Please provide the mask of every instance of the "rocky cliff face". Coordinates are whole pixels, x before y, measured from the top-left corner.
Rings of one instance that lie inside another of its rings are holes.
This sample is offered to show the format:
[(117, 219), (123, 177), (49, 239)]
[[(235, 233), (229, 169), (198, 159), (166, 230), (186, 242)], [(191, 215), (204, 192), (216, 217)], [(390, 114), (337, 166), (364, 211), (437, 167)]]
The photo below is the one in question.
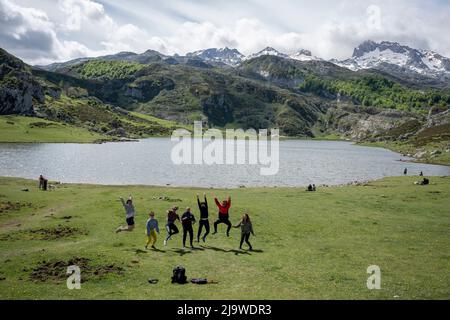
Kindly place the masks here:
[[(326, 112), (324, 125), (327, 131), (332, 131), (353, 140), (370, 140), (374, 141), (386, 139), (388, 134), (397, 128), (401, 128), (411, 124), (423, 122), (424, 119), (416, 114), (395, 110), (385, 110), (373, 108), (363, 108), (351, 106), (345, 106), (347, 107), (331, 108)], [(398, 136), (392, 137), (396, 139), (406, 132), (399, 133)], [(410, 129), (414, 132), (419, 128)]]
[(0, 115), (14, 114), (27, 115), (34, 115), (34, 105), (44, 103), (45, 100), (44, 91), (42, 87), (33, 77), (25, 64), (19, 60), (0, 49)]

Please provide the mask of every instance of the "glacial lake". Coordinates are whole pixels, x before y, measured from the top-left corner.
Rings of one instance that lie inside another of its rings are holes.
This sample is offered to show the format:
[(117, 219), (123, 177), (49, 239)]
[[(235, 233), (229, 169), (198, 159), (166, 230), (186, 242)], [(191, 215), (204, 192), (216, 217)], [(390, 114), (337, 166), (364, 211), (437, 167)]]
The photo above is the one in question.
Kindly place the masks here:
[(176, 143), (167, 138), (152, 138), (134, 142), (125, 142), (98, 144), (0, 144), (0, 176), (31, 178), (36, 179), (41, 173), (50, 180), (59, 182), (122, 185), (133, 184), (163, 186), (189, 186), (223, 188), (244, 187), (305, 186), (311, 183), (318, 185), (337, 185), (356, 181), (360, 182), (390, 176), (402, 176), (404, 168), (408, 168), (408, 175), (418, 175), (422, 170), (426, 176), (441, 176), (450, 175), (450, 167), (404, 162), (399, 160), (411, 160), (391, 151), (379, 148), (357, 146), (349, 142), (325, 141), (287, 140), (279, 141), (279, 169), (277, 174), (265, 176), (261, 175), (260, 169), (266, 165), (238, 165), (174, 164), (171, 157), (171, 152)]

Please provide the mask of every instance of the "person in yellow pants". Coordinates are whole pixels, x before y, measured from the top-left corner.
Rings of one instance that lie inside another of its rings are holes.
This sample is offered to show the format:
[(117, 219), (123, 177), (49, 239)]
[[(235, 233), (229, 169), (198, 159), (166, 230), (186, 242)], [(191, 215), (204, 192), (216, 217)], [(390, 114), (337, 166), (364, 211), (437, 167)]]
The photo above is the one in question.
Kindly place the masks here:
[(152, 210), (149, 214), (149, 218), (147, 221), (146, 225), (147, 233), (146, 231), (147, 237), (147, 242), (145, 248), (146, 250), (150, 244), (151, 248), (156, 249), (155, 244), (157, 240), (157, 234), (159, 234), (159, 228), (157, 219), (155, 219), (155, 214)]

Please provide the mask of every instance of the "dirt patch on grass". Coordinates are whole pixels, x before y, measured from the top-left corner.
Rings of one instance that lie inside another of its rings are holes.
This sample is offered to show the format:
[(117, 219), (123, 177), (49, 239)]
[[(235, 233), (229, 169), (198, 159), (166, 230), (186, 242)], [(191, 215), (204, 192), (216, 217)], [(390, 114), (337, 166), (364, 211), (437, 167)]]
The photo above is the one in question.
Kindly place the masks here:
[(42, 122), (34, 122), (27, 125), (31, 128), (44, 128), (56, 125), (52, 123)]
[(27, 203), (15, 202), (7, 201), (5, 202), (0, 202), (0, 213), (5, 213), (13, 211), (18, 211), (22, 209), (23, 208), (31, 208), (33, 207), (31, 203)]
[(32, 270), (29, 276), (30, 280), (41, 282), (65, 282), (69, 275), (66, 274), (68, 266), (79, 266), (81, 273), (81, 283), (94, 279), (100, 279), (109, 274), (123, 275), (125, 270), (123, 267), (115, 264), (95, 265), (90, 259), (81, 257), (75, 257), (66, 261), (61, 260), (57, 261), (42, 261)]
[(59, 225), (54, 228), (45, 228), (30, 230), (25, 231), (34, 239), (43, 240), (52, 240), (70, 237), (80, 235), (86, 235), (89, 233), (83, 229)]
[(58, 225), (57, 227), (47, 228), (33, 229), (13, 232), (1, 236), (0, 241), (17, 240), (55, 240), (77, 236), (82, 235), (86, 235), (88, 234), (87, 230), (79, 228)]
[(151, 198), (154, 200), (158, 200), (170, 202), (182, 202), (182, 200), (177, 198), (172, 198), (168, 196), (155, 196)]

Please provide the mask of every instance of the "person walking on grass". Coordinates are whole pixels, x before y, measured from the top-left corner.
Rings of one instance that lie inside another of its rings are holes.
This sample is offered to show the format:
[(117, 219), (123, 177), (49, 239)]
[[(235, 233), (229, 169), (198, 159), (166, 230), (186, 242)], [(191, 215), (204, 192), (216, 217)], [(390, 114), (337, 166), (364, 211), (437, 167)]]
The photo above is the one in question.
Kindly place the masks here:
[(127, 231), (129, 232), (134, 230), (135, 224), (134, 220), (135, 214), (135, 209), (133, 203), (133, 201), (131, 196), (131, 194), (126, 202), (125, 202), (123, 198), (121, 196), (120, 199), (125, 210), (126, 216), (126, 220), (127, 226), (121, 226), (116, 229), (116, 233)]
[(254, 235), (255, 236), (250, 218), (248, 214), (244, 214), (241, 219), (239, 223), (235, 226), (233, 227), (237, 228), (241, 227), (241, 237), (239, 250), (240, 249), (242, 250), (243, 241), (244, 243), (244, 240), (249, 247), (249, 250), (252, 251), (253, 249), (251, 244), (249, 241), (250, 234)]
[(231, 222), (229, 220), (229, 210), (231, 206), (231, 197), (229, 196), (227, 200), (223, 200), (221, 204), (218, 200), (217, 197), (214, 197), (215, 203), (217, 206), (219, 210), (218, 216), (218, 220), (215, 221), (214, 226), (214, 231), (213, 235), (217, 233), (217, 225), (223, 223), (227, 225), (227, 232), (226, 230), (227, 237), (229, 237), (229, 233), (232, 226)]
[(189, 233), (190, 240), (190, 244), (191, 248), (194, 248), (193, 243), (193, 225), (195, 222), (195, 218), (193, 214), (192, 215), (191, 210), (188, 206), (188, 208), (186, 208), (186, 212), (183, 214), (181, 219), (183, 230), (183, 248), (185, 248), (187, 234)]
[(159, 234), (160, 233), (157, 219), (155, 219), (155, 214), (152, 210), (149, 214), (149, 218), (147, 221), (146, 225), (147, 233), (146, 231), (147, 237), (147, 242), (145, 248), (146, 250), (150, 244), (151, 248), (156, 249), (155, 244), (157, 240), (157, 234)]
[(164, 246), (166, 246), (168, 241), (169, 240), (170, 240), (172, 236), (179, 233), (179, 231), (175, 223), (177, 219), (179, 221), (180, 221), (180, 217), (177, 213), (178, 207), (173, 207), (172, 209), (167, 211), (167, 225), (166, 223), (167, 236), (165, 240), (164, 241)]
[(197, 196), (197, 201), (200, 213), (200, 217), (198, 230), (197, 237), (197, 242), (200, 242), (200, 238), (202, 231), (203, 227), (205, 228), (205, 232), (202, 238), (203, 242), (206, 242), (206, 238), (210, 231), (209, 216), (208, 209), (208, 205), (206, 197), (206, 193), (203, 194), (204, 198), (204, 202), (200, 202), (199, 195), (198, 193)]

